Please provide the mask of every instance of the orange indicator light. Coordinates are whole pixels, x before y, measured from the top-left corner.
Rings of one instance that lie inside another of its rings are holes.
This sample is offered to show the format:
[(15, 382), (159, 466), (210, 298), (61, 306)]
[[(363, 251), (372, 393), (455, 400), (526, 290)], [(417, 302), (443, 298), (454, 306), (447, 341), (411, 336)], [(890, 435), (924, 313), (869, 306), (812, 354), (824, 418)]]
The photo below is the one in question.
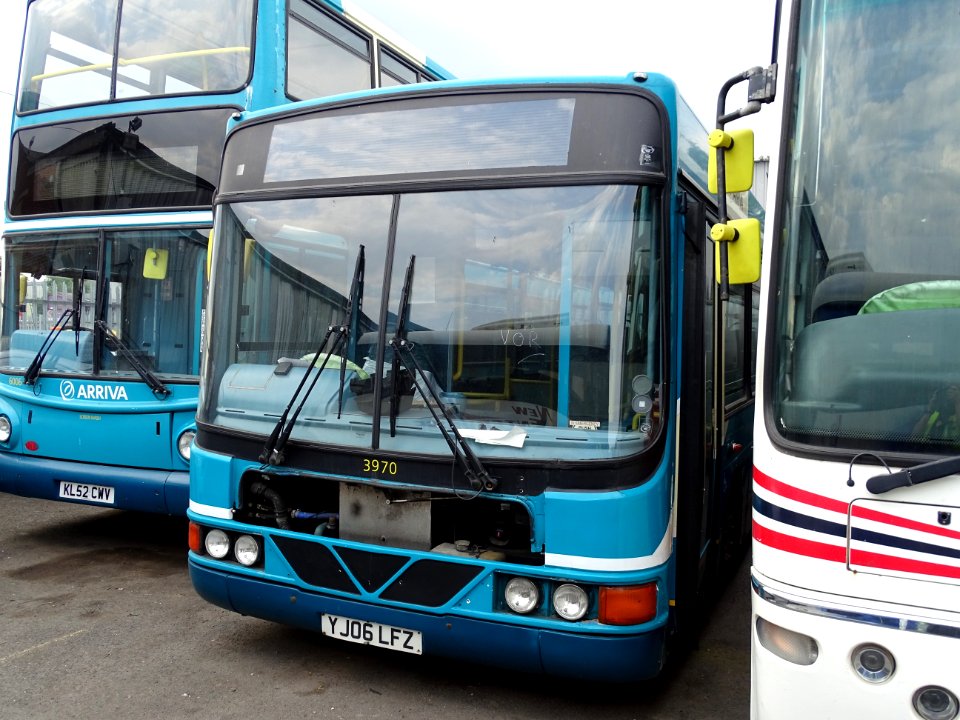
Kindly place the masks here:
[(657, 616), (657, 583), (648, 583), (640, 586), (608, 587), (601, 587), (599, 595), (599, 621), (604, 624), (613, 625), (633, 625), (648, 622)]
[(188, 545), (190, 550), (195, 553), (201, 553), (202, 549), (202, 531), (200, 526), (193, 522), (190, 522), (188, 526)]

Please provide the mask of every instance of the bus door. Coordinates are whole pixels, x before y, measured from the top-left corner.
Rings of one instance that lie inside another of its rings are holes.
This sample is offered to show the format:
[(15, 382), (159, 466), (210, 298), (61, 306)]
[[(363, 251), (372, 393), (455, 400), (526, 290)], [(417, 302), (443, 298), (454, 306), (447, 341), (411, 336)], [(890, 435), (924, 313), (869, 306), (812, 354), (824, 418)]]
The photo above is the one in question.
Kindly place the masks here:
[(718, 560), (723, 571), (734, 572), (749, 542), (751, 533), (752, 484), (752, 436), (753, 432), (757, 334), (759, 305), (759, 283), (730, 285), (729, 298), (722, 309), (722, 366), (717, 377), (722, 377), (720, 404), (723, 410), (723, 425), (718, 436), (716, 472), (719, 485), (713, 514), (714, 527), (711, 533), (720, 554)]
[(680, 370), (679, 448), (677, 498), (677, 556), (675, 602), (676, 619), (682, 637), (694, 637), (697, 630), (698, 609), (716, 573), (716, 549), (712, 544), (713, 534), (711, 510), (717, 490), (718, 466), (717, 442), (722, 435), (723, 412), (719, 412), (719, 368), (717, 348), (720, 322), (714, 276), (713, 246), (709, 238), (709, 229), (714, 218), (699, 195), (687, 191), (683, 241), (684, 270)]

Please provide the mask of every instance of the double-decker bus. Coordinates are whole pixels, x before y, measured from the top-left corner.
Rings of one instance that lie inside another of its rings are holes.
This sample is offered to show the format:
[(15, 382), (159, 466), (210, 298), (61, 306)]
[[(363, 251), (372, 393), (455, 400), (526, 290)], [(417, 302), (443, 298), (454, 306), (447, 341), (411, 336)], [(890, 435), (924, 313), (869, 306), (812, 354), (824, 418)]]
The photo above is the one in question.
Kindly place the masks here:
[(385, 38), (374, 22), (346, 13), (339, 4), (308, 0), (226, 0), (155, 2), (142, 0), (30, 0), (28, 8), (12, 136), (2, 256), (3, 280), (0, 319), (0, 490), (28, 496), (167, 513), (185, 513), (188, 501), (188, 469), (198, 389), (212, 200), (229, 117), (239, 111), (345, 91), (448, 77), (443, 68)]
[(779, 68), (784, 106), (782, 145), (775, 168), (776, 200), (768, 210), (761, 329), (759, 411), (755, 435), (752, 594), (752, 713), (755, 718), (871, 717), (952, 720), (959, 714), (960, 677), (953, 658), (960, 649), (960, 417), (960, 251), (956, 230), (958, 180), (952, 135), (960, 92), (960, 15), (955, 4), (939, 0), (794, 0), (785, 4)]
[[(720, 302), (709, 231), (719, 212), (707, 189), (706, 133), (669, 79), (638, 72), (621, 78), (448, 82), (347, 96), (246, 115), (228, 136), (215, 209), (212, 282), (190, 487), (190, 574), (201, 597), (231, 610), (394, 651), (468, 659), (516, 670), (616, 681), (650, 677), (662, 670), (669, 639), (695, 632), (708, 598), (748, 540), (757, 277), (741, 277)], [(754, 199), (740, 198), (747, 212), (762, 213)]]

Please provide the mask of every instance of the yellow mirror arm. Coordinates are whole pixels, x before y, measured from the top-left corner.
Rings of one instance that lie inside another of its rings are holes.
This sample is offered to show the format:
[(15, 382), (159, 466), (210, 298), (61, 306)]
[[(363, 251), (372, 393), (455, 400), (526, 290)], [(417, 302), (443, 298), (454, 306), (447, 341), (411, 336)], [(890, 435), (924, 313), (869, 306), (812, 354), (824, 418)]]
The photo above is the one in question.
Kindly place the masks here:
[(737, 240), (739, 236), (739, 232), (733, 225), (721, 223), (713, 225), (710, 232), (711, 239), (715, 242), (731, 242)]
[(732, 135), (722, 130), (717, 129), (708, 134), (708, 143), (710, 147), (728, 149), (732, 148), (734, 143), (734, 139)]

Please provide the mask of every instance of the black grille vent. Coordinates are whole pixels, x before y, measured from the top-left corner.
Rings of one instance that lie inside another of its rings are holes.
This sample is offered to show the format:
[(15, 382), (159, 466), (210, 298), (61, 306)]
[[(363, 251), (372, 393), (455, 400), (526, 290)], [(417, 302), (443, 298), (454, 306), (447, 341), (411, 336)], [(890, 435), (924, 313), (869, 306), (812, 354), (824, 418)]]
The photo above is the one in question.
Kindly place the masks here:
[(422, 560), (414, 563), (379, 596), (383, 599), (430, 607), (438, 607), (444, 605), (481, 572), (481, 567), (458, 563), (429, 560)]
[[(345, 566), (367, 593), (375, 594), (409, 562), (410, 557), (341, 547), (332, 550), (321, 542), (274, 536), (273, 540), (283, 556), (300, 579), (315, 588), (339, 591), (359, 595), (361, 591), (347, 573)], [(412, 563), (378, 595), (381, 599), (426, 607), (439, 607), (447, 603), (482, 572), (482, 567), (463, 563), (434, 560), (419, 560)]]
[(358, 594), (360, 592), (338, 561), (327, 547), (317, 542), (303, 541), (275, 535), (273, 539), (282, 554), (299, 578), (306, 583), (317, 587)]
[(348, 548), (338, 548), (337, 553), (350, 571), (367, 592), (373, 593), (377, 591), (409, 561), (409, 557), (380, 553), (370, 552)]

